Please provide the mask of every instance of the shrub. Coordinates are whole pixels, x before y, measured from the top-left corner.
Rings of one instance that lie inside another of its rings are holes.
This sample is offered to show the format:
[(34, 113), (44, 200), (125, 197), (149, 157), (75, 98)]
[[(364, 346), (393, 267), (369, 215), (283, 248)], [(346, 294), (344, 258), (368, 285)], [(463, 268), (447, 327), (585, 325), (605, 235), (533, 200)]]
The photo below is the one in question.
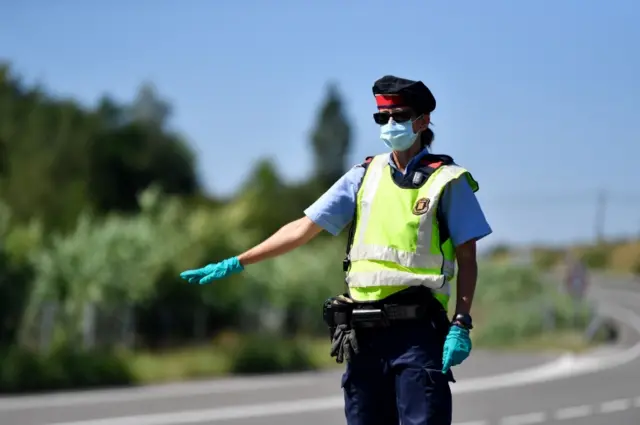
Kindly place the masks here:
[(542, 274), (531, 268), (508, 266), (485, 266), (480, 269), (474, 310), (478, 311), (474, 340), (478, 345), (493, 346), (498, 345), (502, 346), (516, 343), (525, 339), (536, 337), (550, 331), (584, 330), (588, 325), (593, 313), (591, 307), (585, 302), (580, 302), (559, 291), (555, 282), (546, 279)]
[(582, 255), (582, 260), (586, 265), (588, 267), (592, 269), (597, 269), (601, 270), (606, 268), (610, 262), (610, 256), (611, 248), (606, 246), (597, 246), (586, 249)]
[(542, 248), (533, 250), (533, 262), (536, 268), (543, 270), (549, 270), (560, 264), (564, 256), (563, 250), (556, 250), (548, 248)]
[(0, 392), (7, 393), (49, 391), (76, 388), (87, 388), (91, 387), (124, 385), (133, 383), (134, 379), (125, 356), (114, 353), (102, 352), (80, 351), (65, 347), (55, 349), (45, 355), (16, 347), (12, 347), (4, 352), (0, 364)]
[(309, 354), (301, 344), (293, 339), (285, 339), (278, 336), (266, 334), (248, 335), (239, 346), (237, 352), (233, 354), (231, 368), (231, 373), (242, 374), (249, 374), (282, 372), (308, 370), (314, 367), (312, 360)]

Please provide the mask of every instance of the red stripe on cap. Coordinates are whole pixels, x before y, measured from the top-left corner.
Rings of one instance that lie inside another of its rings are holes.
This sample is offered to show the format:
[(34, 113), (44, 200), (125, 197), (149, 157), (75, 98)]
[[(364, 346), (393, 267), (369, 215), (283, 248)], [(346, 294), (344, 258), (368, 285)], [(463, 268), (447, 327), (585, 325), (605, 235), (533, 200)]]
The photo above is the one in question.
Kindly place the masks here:
[(388, 107), (386, 108), (393, 107), (397, 107), (404, 106), (402, 99), (399, 95), (375, 95), (377, 105), (379, 108)]

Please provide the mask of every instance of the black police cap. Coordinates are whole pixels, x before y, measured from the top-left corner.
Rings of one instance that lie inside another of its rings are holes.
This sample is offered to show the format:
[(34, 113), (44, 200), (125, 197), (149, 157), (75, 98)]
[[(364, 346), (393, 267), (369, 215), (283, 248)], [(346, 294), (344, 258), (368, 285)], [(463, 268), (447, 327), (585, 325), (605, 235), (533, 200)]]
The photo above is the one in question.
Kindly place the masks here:
[[(436, 101), (430, 89), (421, 81), (414, 81), (390, 75), (386, 75), (374, 82), (372, 90), (376, 97), (377, 103), (379, 108), (396, 106), (407, 106), (412, 108), (418, 113), (428, 114), (435, 110), (436, 106)], [(392, 102), (388, 99), (397, 99), (397, 101)]]

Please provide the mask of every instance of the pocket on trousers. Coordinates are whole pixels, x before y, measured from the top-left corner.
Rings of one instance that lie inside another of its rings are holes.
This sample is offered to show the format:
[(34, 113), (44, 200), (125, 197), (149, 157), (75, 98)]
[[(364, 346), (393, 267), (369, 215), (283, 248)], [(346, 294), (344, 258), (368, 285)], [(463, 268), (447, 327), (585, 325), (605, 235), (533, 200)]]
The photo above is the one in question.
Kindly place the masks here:
[(343, 392), (344, 402), (344, 410), (348, 424), (359, 424), (364, 422), (366, 414), (363, 410), (361, 394), (359, 393), (357, 385), (354, 385), (353, 378), (353, 373), (348, 366), (347, 369), (343, 374), (341, 378), (341, 387)]
[(452, 395), (449, 383), (451, 378), (451, 373), (443, 374), (441, 370), (426, 368), (424, 368), (422, 372), (424, 389), (430, 403), (439, 410), (443, 408), (445, 412), (451, 408), (451, 401)]
[(423, 368), (423, 375), (424, 385), (436, 388), (444, 387), (448, 387), (450, 382), (456, 382), (453, 380), (453, 376), (450, 370), (444, 375), (441, 370), (428, 368)]
[(342, 374), (341, 381), (341, 388), (344, 389), (345, 389), (350, 382), (350, 375), (348, 367), (347, 370)]
[(452, 396), (449, 384), (449, 377), (440, 370), (422, 367), (406, 369), (401, 373), (398, 400), (398, 409), (403, 423), (408, 423), (442, 425), (451, 425), (452, 409)]

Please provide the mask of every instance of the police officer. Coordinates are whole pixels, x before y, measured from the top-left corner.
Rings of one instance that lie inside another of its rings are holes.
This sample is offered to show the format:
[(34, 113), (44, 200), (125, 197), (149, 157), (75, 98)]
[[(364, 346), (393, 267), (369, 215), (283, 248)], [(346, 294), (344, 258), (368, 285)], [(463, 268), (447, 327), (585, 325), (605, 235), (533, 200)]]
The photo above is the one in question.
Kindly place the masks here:
[[(424, 83), (385, 75), (374, 83), (373, 91), (378, 111), (372, 115), (380, 128), (380, 137), (391, 152), (371, 157), (350, 169), (297, 220), (285, 225), (265, 241), (238, 256), (194, 270), (185, 271), (180, 276), (192, 283), (206, 284), (233, 273), (241, 272), (245, 266), (285, 253), (308, 242), (323, 229), (336, 236), (351, 223), (350, 234), (344, 265), (348, 292), (325, 302), (325, 318), (333, 331), (332, 352), (339, 362), (346, 358), (347, 364), (342, 383), (345, 400), (345, 413), (348, 425), (386, 425), (400, 422), (404, 425), (450, 425), (452, 420), (452, 399), (449, 383), (454, 381), (450, 368), (463, 362), (470, 355), (472, 321), (470, 313), (477, 278), (476, 241), (492, 233), (475, 195), (478, 185), (467, 170), (455, 164), (452, 157), (430, 153), (434, 135), (429, 127), (430, 115), (436, 106), (435, 98)], [(458, 266), (454, 319), (449, 320), (446, 311), (456, 261)]]

